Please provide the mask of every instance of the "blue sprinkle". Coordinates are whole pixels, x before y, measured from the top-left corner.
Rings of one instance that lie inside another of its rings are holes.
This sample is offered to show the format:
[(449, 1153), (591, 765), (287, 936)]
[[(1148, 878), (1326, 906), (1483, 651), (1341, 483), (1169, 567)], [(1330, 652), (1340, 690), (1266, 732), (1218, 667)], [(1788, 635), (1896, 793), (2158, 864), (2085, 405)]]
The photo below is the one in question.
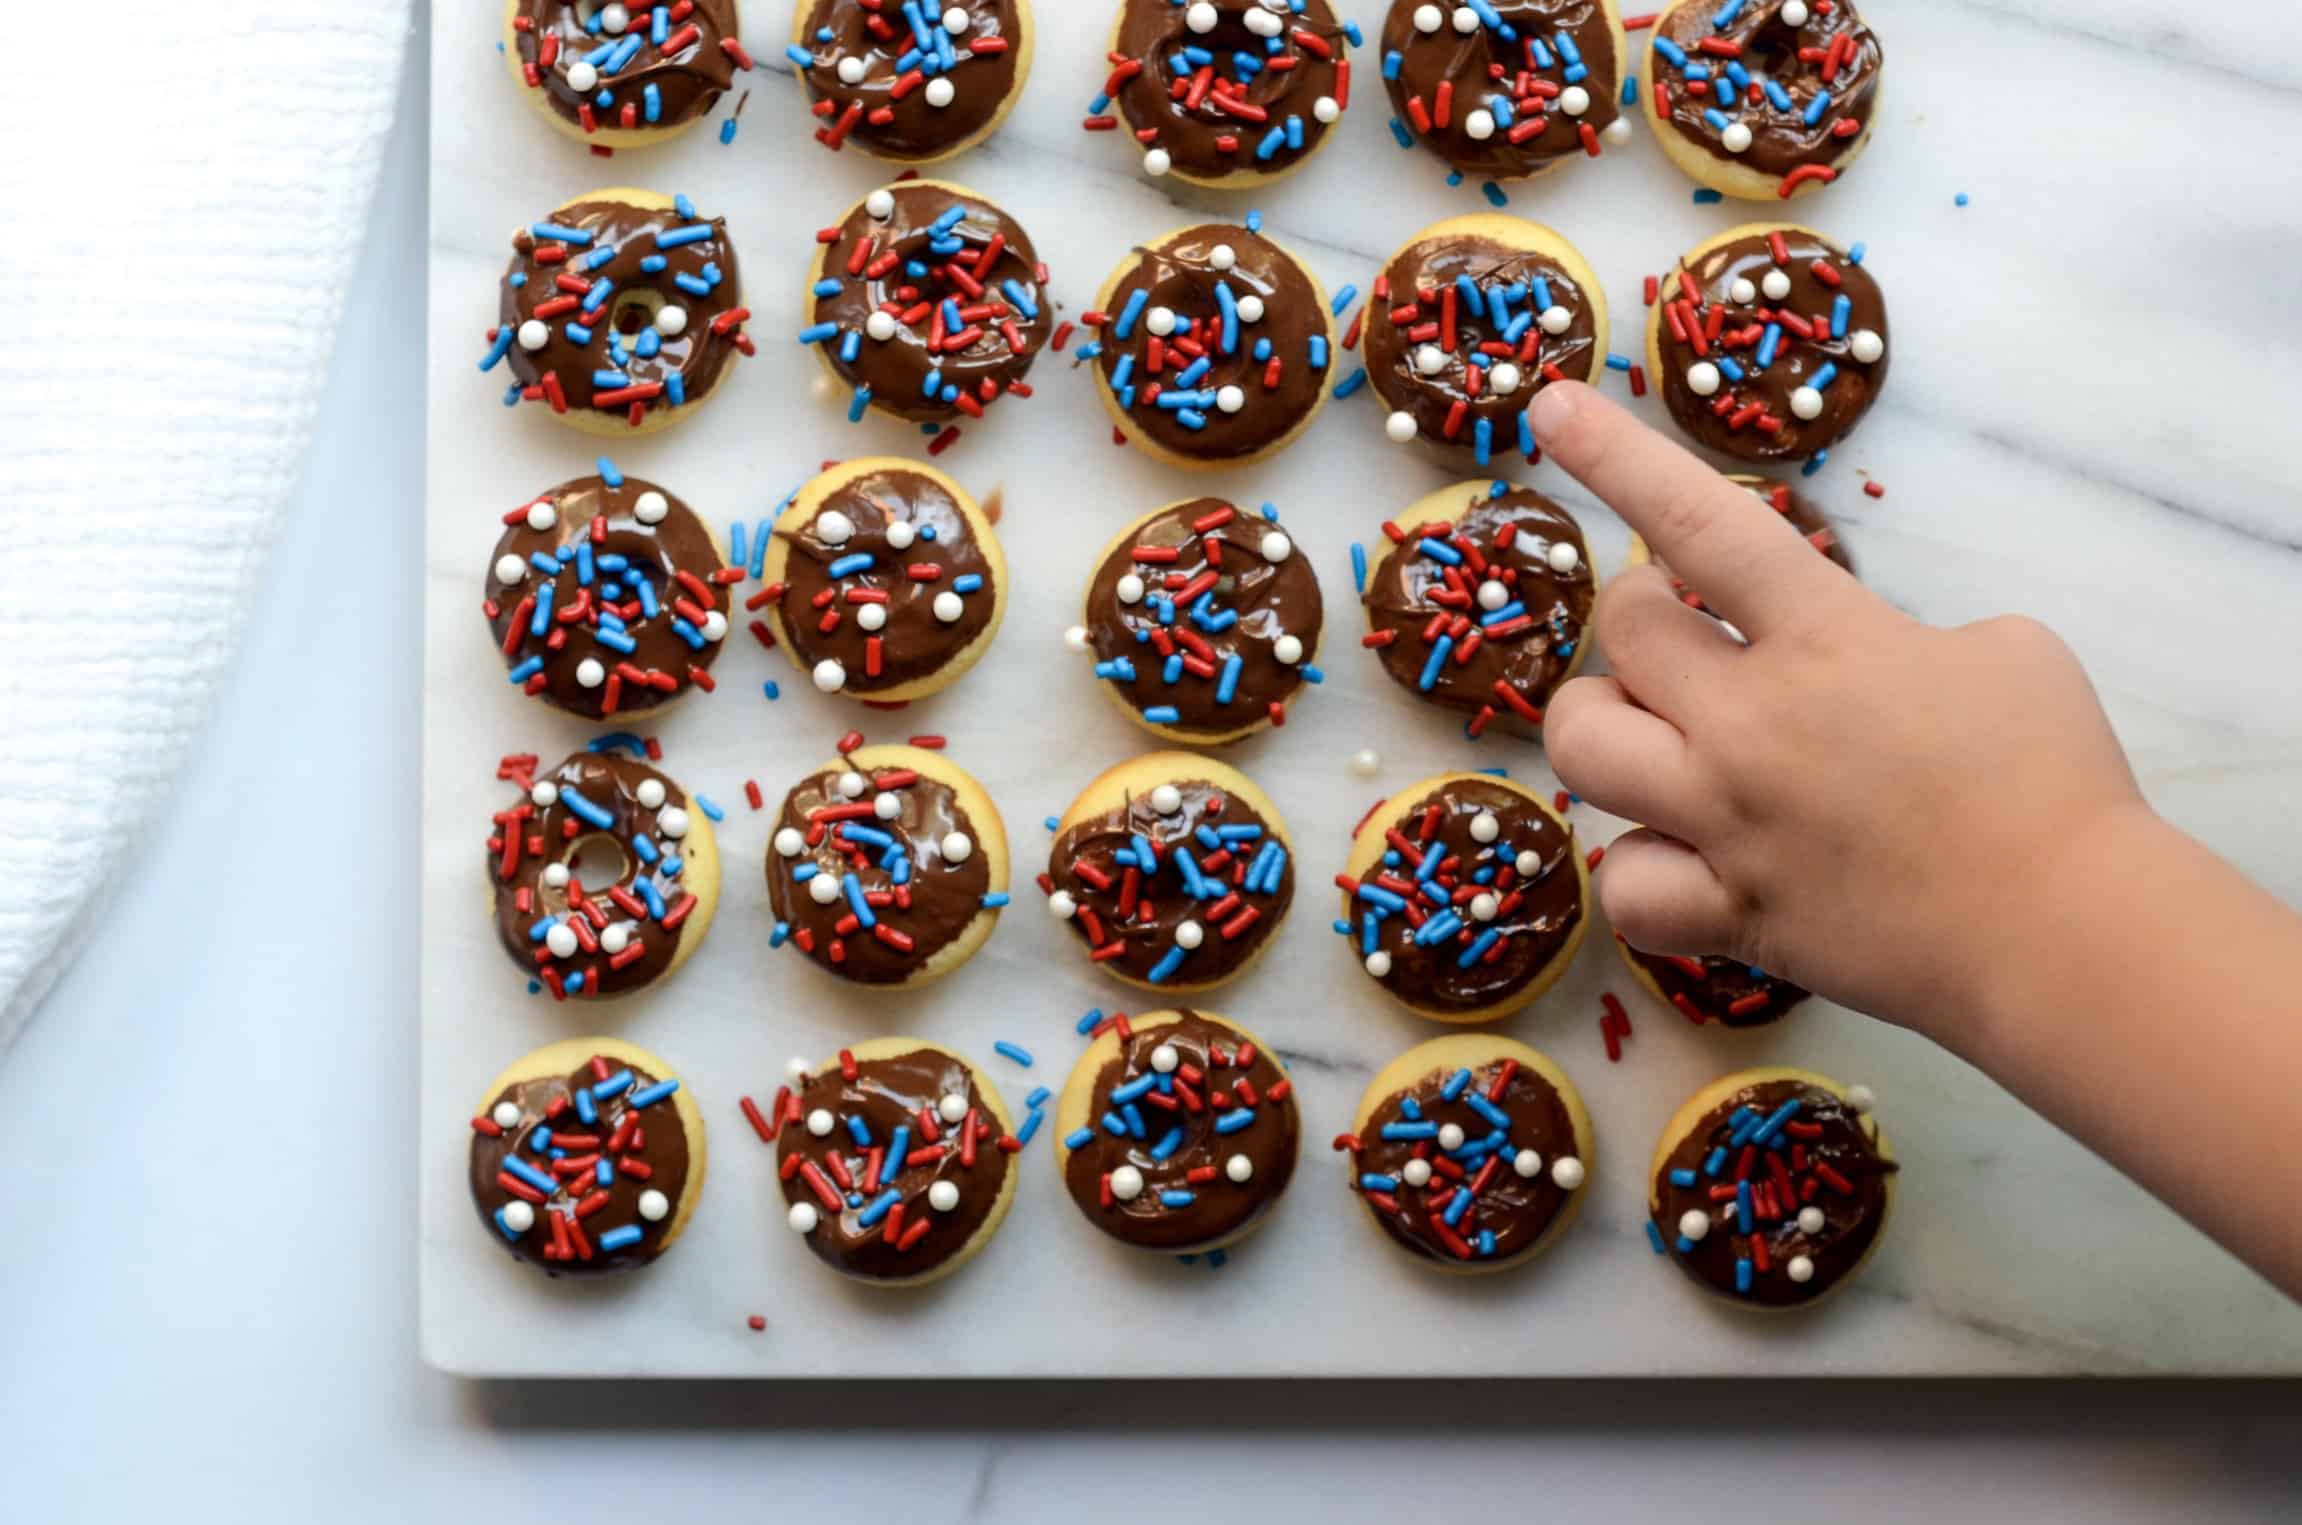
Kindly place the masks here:
[(1667, 1253), (1665, 1241), (1659, 1228), (1650, 1218), (1645, 1225), (1647, 1236), (1655, 1254), (1662, 1255)]
[(632, 1092), (628, 1099), (628, 1105), (634, 1109), (644, 1109), (674, 1094), (679, 1088), (679, 1081), (675, 1079), (666, 1079), (642, 1089)]
[[(1361, 365), (1333, 389), (1332, 396), (1337, 399), (1347, 398), (1361, 389), (1369, 381), (1368, 373), (1365, 367)], [(1483, 425), (1487, 420), (1481, 419)]]
[(1001, 1040), (993, 1044), (994, 1052), (1028, 1069), (1034, 1064), (1034, 1058), (1030, 1052), (1011, 1042)]
[(1330, 301), (1331, 315), (1339, 317), (1355, 300), (1358, 294), (1356, 286), (1351, 284), (1345, 284)]
[(1195, 1200), (1195, 1195), (1192, 1191), (1177, 1189), (1167, 1189), (1159, 1194), (1162, 1205), (1172, 1208), (1181, 1208), (1190, 1206)]
[(1970, 204), (1970, 198), (1967, 192), (1959, 192), (1954, 199), (1954, 204), (1958, 207), (1964, 208)]
[(1696, 189), (1692, 194), (1693, 203), (1699, 205), (1708, 205), (1717, 204), (1723, 201), (1723, 194), (1717, 190), (1705, 187)]
[(1507, 207), (1509, 197), (1494, 180), (1482, 182), (1480, 189), (1490, 204), (1498, 208)]
[(1075, 1031), (1082, 1036), (1089, 1033), (1104, 1020), (1104, 1014), (1101, 1008), (1090, 1008), (1075, 1024)]
[(1355, 588), (1361, 594), (1365, 593), (1368, 567), (1366, 551), (1364, 545), (1353, 541), (1350, 548)]

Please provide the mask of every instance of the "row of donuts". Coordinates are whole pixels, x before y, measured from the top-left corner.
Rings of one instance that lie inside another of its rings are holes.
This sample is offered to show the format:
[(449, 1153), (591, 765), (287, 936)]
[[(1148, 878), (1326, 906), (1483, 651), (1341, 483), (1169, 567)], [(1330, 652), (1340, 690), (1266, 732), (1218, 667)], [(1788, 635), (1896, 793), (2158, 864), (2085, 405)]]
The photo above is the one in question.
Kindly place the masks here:
[[(873, 190), (817, 235), (800, 341), (848, 392), (851, 421), (873, 410), (926, 429), (938, 454), (956, 426), (1009, 397), (1029, 398), (1034, 360), (1088, 328), (1071, 363), (1091, 367), (1120, 440), (1177, 467), (1241, 466), (1267, 458), (1302, 436), (1328, 397), (1370, 387), (1390, 441), (1484, 469), (1511, 452), (1536, 457), (1525, 409), (1542, 385), (1624, 369), (1637, 393), (1652, 375), (1673, 421), (1695, 441), (1743, 462), (1818, 461), (1867, 414), (1887, 378), (1885, 298), (1863, 255), (1796, 223), (1747, 224), (1708, 238), (1646, 287), (1645, 366), (1611, 352), (1605, 290), (1579, 250), (1551, 228), (1487, 213), (1448, 219), (1416, 233), (1372, 279), (1369, 303), (1343, 328), (1356, 287), (1330, 301), (1313, 272), (1262, 229), (1260, 216), (1191, 225), (1129, 252), (1076, 323), (1059, 319), (1046, 267), (1013, 217), (963, 186), (913, 179)], [(687, 198), (618, 187), (582, 196), (518, 231), (479, 369), (509, 368), (505, 403), (539, 402), (554, 417), (594, 433), (649, 432), (688, 417), (710, 398), (736, 354), (753, 354), (736, 253), (723, 218), (706, 217)], [(1364, 337), (1364, 372), (1332, 382), (1341, 357)]]
[[(1654, 14), (1624, 18), (1616, 0), (1391, 0), (1380, 33), (1380, 70), (1398, 142), (1434, 153), (1457, 178), (1522, 181), (1628, 141), (1643, 90), (1668, 158), (1694, 180), (1727, 196), (1784, 200), (1834, 182), (1865, 148), (1874, 125), (1883, 51), (1849, 0), (1678, 0)], [(1324, 0), (1119, 0), (1106, 43), (1108, 74), (1087, 104), (1082, 128), (1130, 138), (1144, 173), (1225, 189), (1261, 186), (1296, 171), (1318, 154), (1351, 104), (1352, 52), (1366, 40)], [(815, 141), (914, 166), (941, 162), (985, 141), (1019, 99), (1033, 61), (1035, 25), (1030, 0), (797, 0), (784, 54), (817, 121)], [(507, 0), (500, 50), (519, 93), (561, 131), (608, 152), (661, 143), (706, 118), (755, 59), (741, 40), (737, 0)], [(1635, 71), (1628, 33), (1653, 29), (1643, 71)]]
[[(1036, 1089), (1020, 1130), (994, 1084), (960, 1054), (921, 1039), (883, 1038), (855, 1044), (819, 1065), (796, 1059), (767, 1108), (741, 1101), (752, 1130), (775, 1151), (786, 1222), (821, 1262), (865, 1284), (919, 1285), (950, 1274), (983, 1249), (1016, 1198), (1019, 1156), (1045, 1117), (1046, 1088)], [(1245, 1028), (1211, 1012), (1189, 1008), (1082, 1018), (1089, 1043), (1055, 1101), (1056, 1172), (1087, 1222), (1133, 1250), (1191, 1257), (1226, 1249), (1266, 1221), (1294, 1176), (1301, 1128), (1294, 1083), (1273, 1051)], [(1896, 1165), (1866, 1089), (1780, 1066), (1734, 1072), (1699, 1089), (1665, 1125), (1648, 1168), (1649, 1242), (1700, 1287), (1738, 1306), (1773, 1311), (1810, 1306), (1845, 1284), (1879, 1247), (1894, 1198)], [(1385, 1238), (1427, 1266), (1464, 1275), (1523, 1266), (1563, 1236), (1579, 1212), (1595, 1165), (1593, 1125), (1574, 1084), (1549, 1057), (1521, 1043), (1485, 1033), (1439, 1037), (1410, 1049), (1376, 1075), (1334, 1148), (1347, 1159), (1347, 1185)], [(642, 1267), (673, 1246), (696, 1210), (707, 1166), (700, 1105), (661, 1058), (617, 1038), (562, 1039), (521, 1058), (493, 1082), (471, 1122), (470, 1185), (483, 1230), (518, 1259), (552, 1274), (591, 1275)]]

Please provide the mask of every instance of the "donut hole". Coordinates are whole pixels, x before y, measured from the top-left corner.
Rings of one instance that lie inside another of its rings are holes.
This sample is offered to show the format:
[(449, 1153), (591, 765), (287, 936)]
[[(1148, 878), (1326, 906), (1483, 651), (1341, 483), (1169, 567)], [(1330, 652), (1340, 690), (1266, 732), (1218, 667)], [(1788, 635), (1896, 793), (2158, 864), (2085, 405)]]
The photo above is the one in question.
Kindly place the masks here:
[(1800, 44), (1798, 31), (1778, 22), (1764, 27), (1744, 42), (1740, 61), (1754, 77), (1788, 79), (1796, 78), (1801, 67), (1798, 51)]
[(653, 326), (657, 312), (666, 304), (662, 293), (642, 288), (617, 293), (611, 305), (609, 321), (614, 331), (629, 337)]
[(562, 861), (569, 867), (573, 881), (582, 885), (587, 894), (596, 894), (624, 881), (631, 868), (631, 860), (625, 848), (613, 838), (605, 835), (593, 834), (578, 838)]

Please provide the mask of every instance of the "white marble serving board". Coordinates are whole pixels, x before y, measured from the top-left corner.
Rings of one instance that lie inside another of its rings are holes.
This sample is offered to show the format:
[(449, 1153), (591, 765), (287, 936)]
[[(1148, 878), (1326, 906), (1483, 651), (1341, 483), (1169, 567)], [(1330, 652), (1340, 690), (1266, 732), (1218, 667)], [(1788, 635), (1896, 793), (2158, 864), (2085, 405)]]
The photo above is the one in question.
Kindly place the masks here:
[[(1033, 401), (1003, 404), (940, 462), (980, 497), (1002, 496), (1014, 603), (995, 649), (956, 689), (901, 716), (876, 715), (813, 692), (784, 659), (738, 638), (716, 670), (722, 686), (656, 725), (669, 772), (723, 806), (727, 890), (707, 943), (665, 991), (600, 1008), (527, 996), (481, 914), (481, 852), (501, 753), (574, 749), (593, 733), (507, 686), (475, 606), (501, 511), (590, 465), (593, 441), (498, 401), (504, 378), (474, 373), (510, 232), (580, 191), (625, 182), (685, 193), (730, 223), (761, 348), (698, 421), (612, 452), (719, 520), (760, 520), (825, 458), (921, 449), (919, 433), (877, 418), (852, 426), (791, 337), (815, 230), (887, 174), (874, 160), (819, 150), (780, 53), (783, 6), (754, 0), (749, 38), (763, 63), (732, 147), (706, 127), (673, 148), (601, 162), (546, 129), (508, 89), (494, 45), (498, 0), (436, 0), (433, 67), (420, 1234), (423, 1349), (438, 1367), (488, 1375), (1456, 1375), (2302, 1371), (2302, 1312), (1969, 1069), (1913, 1037), (1819, 1003), (1759, 1034), (1698, 1031), (1639, 997), (1601, 935), (1557, 988), (1506, 1030), (1555, 1054), (1583, 1088), (1599, 1133), (1589, 1207), (1569, 1238), (1533, 1268), (1473, 1282), (1434, 1276), (1379, 1242), (1326, 1147), (1376, 1067), (1434, 1032), (1384, 1001), (1329, 932), (1325, 882), (1372, 799), (1447, 766), (1497, 766), (1552, 788), (1539, 748), (1502, 738), (1475, 745), (1390, 685), (1357, 646), (1348, 546), (1449, 474), (1388, 447), (1367, 396), (1335, 404), (1278, 464), (1190, 479), (1115, 447), (1086, 378), (1044, 358)], [(2302, 173), (2272, 147), (2302, 141), (2302, 75), (2267, 53), (2246, 76), (2210, 65), (2249, 6), (2200, 13), (2211, 47), (2142, 26), (2138, 2), (1870, 3), (1892, 64), (1881, 130), (1859, 171), (1798, 214), (1868, 249), (1893, 309), (1894, 382), (1869, 422), (1813, 483), (1876, 588), (1938, 624), (2020, 609), (2054, 622), (2083, 652), (2156, 801), (2290, 899), (2302, 900), (2302, 506), (2292, 485)], [(892, 1031), (931, 1037), (974, 1055), (1011, 1101), (1065, 1077), (1085, 1007), (1142, 1008), (1137, 994), (1096, 978), (1031, 888), (1053, 815), (1101, 767), (1145, 748), (1060, 646), (1095, 550), (1124, 519), (1197, 488), (1279, 505), (1329, 597), (1328, 678), (1285, 727), (1231, 754), (1280, 800), (1298, 845), (1303, 905), (1268, 959), (1212, 1002), (1275, 1041), (1298, 1079), (1307, 1154), (1288, 1202), (1222, 1269), (1128, 1255), (1077, 1218), (1038, 1139), (1009, 1225), (962, 1276), (917, 1294), (854, 1288), (820, 1267), (782, 1224), (769, 1153), (744, 1126), (736, 1098), (773, 1092), (786, 1059)], [(917, 996), (862, 993), (767, 945), (763, 818), (743, 805), (746, 778), (775, 796), (858, 723), (874, 740), (941, 731), (1001, 806), (1015, 854), (1017, 901), (980, 957)], [(1895, 1226), (1865, 1277), (1811, 1319), (1752, 1321), (1702, 1301), (1644, 1240), (1643, 1171), (1657, 1128), (1692, 1087), (1728, 1067), (1786, 1060), (1873, 1085), (1906, 1167)], [(583, 1286), (551, 1281), (507, 1259), (473, 1219), (462, 1181), (468, 1118), (498, 1067), (535, 1044), (590, 1030), (623, 1034), (666, 1055), (702, 1102), (715, 1148), (700, 1212), (678, 1250), (642, 1275)], [(1097, 79), (1109, 0), (1046, 0), (1029, 91), (1002, 133), (949, 170), (1022, 219), (1075, 312), (1126, 247), (1219, 205), (1137, 175), (1125, 140), (1077, 129)], [(1486, 203), (1391, 141), (1371, 50), (1339, 145), (1259, 205), (1331, 289), (1357, 282), (1421, 225)], [(1577, 240), (1607, 281), (1620, 353), (1637, 351), (1641, 277), (1742, 212), (1696, 205), (1640, 125), (1640, 140), (1510, 201)], [(1528, 478), (1581, 513), (1603, 568), (1620, 564), (1623, 526), (1548, 466)], [(1623, 992), (1638, 1028), (1620, 1065), (1606, 1061), (1595, 1021), (1603, 989)], [(990, 1053), (996, 1038), (1036, 1051), (1029, 1073)], [(1594, 844), (1621, 828), (1584, 807), (1575, 825)], [(1378, 778), (1348, 770), (1359, 747), (1380, 751)], [(1340, 4), (1372, 35), (1378, 0)], [(2170, 1127), (2209, 1098), (2164, 1098)]]

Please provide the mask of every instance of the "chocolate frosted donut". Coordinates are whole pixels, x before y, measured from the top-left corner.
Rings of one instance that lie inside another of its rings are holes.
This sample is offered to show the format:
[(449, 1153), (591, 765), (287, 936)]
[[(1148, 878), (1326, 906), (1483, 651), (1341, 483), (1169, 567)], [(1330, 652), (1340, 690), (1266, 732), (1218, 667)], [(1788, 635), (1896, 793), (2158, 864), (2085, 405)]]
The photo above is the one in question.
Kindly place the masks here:
[(1385, 432), (1395, 444), (1417, 441), (1468, 453), (1481, 468), (1515, 448), (1532, 459), (1537, 454), (1525, 411), (1538, 391), (1553, 380), (1595, 380), (1605, 364), (1608, 329), (1604, 289), (1580, 253), (1558, 233), (1524, 219), (1479, 213), (1426, 227), (1390, 258), (1376, 282), (1364, 356), (1371, 385), (1386, 411)]
[(814, 138), (835, 152), (849, 142), (880, 159), (922, 165), (954, 156), (988, 138), (1005, 118), (1024, 85), (1033, 55), (1033, 19), (1029, 0), (924, 0), (898, 7), (883, 0), (798, 0), (787, 55), (821, 125)]
[(937, 753), (909, 746), (873, 746), (856, 750), (806, 776), (786, 795), (767, 851), (766, 874), (775, 922), (773, 942), (790, 941), (819, 966), (857, 983), (879, 986), (918, 986), (964, 964), (988, 936), (1007, 900), (1007, 843), (997, 811), (972, 777)]
[(1732, 1028), (1765, 1026), (1781, 1019), (1811, 994), (1799, 986), (1774, 977), (1740, 959), (1719, 955), (1692, 956), (1656, 954), (1636, 949), (1618, 935), (1617, 944), (1638, 983), (1659, 1000), (1671, 1005), (1696, 1026), (1714, 1022)]
[(1345, 50), (1357, 42), (1356, 27), (1339, 24), (1327, 0), (1120, 0), (1107, 49), (1114, 69), (1088, 108), (1086, 128), (1105, 131), (1118, 124), (1107, 113), (1115, 105), (1142, 151), (1145, 173), (1212, 187), (1241, 187), (1281, 178), (1306, 164), (1322, 148), (1349, 102), (1350, 70)]
[[(1852, 557), (1827, 516), (1812, 500), (1786, 483), (1754, 475), (1732, 474), (1727, 478), (1782, 514), (1821, 554), (1852, 575), (1856, 570)], [(1717, 611), (1655, 556), (1643, 539), (1634, 532), (1625, 556), (1626, 567), (1654, 562), (1672, 581), (1674, 589), (1686, 605), (1719, 618)]]
[(1325, 400), (1328, 369), (1337, 339), (1325, 295), (1315, 277), (1286, 250), (1256, 230), (1251, 226), (1212, 222), (1184, 228), (1132, 253), (1107, 280), (1085, 321), (1102, 329), (1098, 340), (1079, 349), (1079, 359), (1096, 363), (1103, 381), (1097, 392), (1125, 436), (1155, 458), (1177, 466), (1242, 465), (1275, 453), (1302, 433)]
[(1763, 462), (1818, 456), (1857, 425), (1882, 388), (1887, 374), (1887, 320), (1883, 294), (1859, 259), (1810, 229), (1790, 224), (1751, 224), (1721, 234), (1689, 252), (1662, 284), (1648, 327), (1648, 365), (1673, 420), (1697, 443), (1742, 460)]
[(838, 380), (854, 390), (853, 419), (867, 406), (916, 424), (977, 416), (1003, 395), (1030, 396), (1025, 377), (1054, 329), (1054, 302), (1046, 291), (1047, 273), (1026, 234), (1004, 211), (962, 186), (920, 178), (881, 187), (850, 208), (838, 224), (819, 232), (809, 300), (810, 324), (800, 333)]
[(554, 416), (593, 433), (649, 432), (683, 418), (712, 393), (736, 352), (749, 353), (736, 259), (722, 219), (703, 219), (685, 197), (665, 198), (640, 189), (601, 190), (567, 204), (512, 237), (513, 257), (502, 283), (499, 318), (479, 368), (484, 372), (505, 359), (517, 381), (504, 400), (543, 402)]
[(670, 138), (711, 112), (739, 68), (750, 69), (752, 60), (739, 41), (737, 0), (694, 0), (679, 6), (568, 0), (506, 0), (503, 56), (524, 93), (556, 128), (594, 146), (611, 149), (641, 148)]
[(1291, 1084), (1273, 1052), (1246, 1030), (1208, 1011), (1176, 1010), (1109, 1019), (1074, 1068), (1057, 1104), (1060, 1134), (1056, 1160), (1066, 1188), (1089, 1222), (1126, 1245), (1165, 1253), (1195, 1254), (1234, 1242), (1258, 1226), (1290, 1183), (1298, 1152), (1300, 1124)]
[(1698, 1285), (1742, 1306), (1782, 1311), (1815, 1303), (1851, 1278), (1873, 1255), (1892, 1208), (1896, 1167), (1882, 1130), (1868, 1117), (1870, 1093), (1804, 1070), (1773, 1066), (1731, 1074), (1698, 1091), (1665, 1127), (1651, 1164), (1649, 1237), (1657, 1254), (1667, 1255)]
[(572, 478), (503, 517), (506, 528), (495, 546), (482, 606), (514, 683), (558, 709), (593, 719), (657, 710), (694, 687), (711, 688), (710, 668), (719, 656), (728, 629), (729, 585), (744, 574), (725, 565), (711, 531), (684, 502), (655, 484), (619, 473)]
[(1630, 129), (1619, 102), (1627, 44), (1615, 0), (1473, 0), (1470, 4), (1392, 0), (1382, 32), (1383, 72), (1399, 129), (1403, 129), (1463, 175), (1499, 180), (1528, 178), (1576, 156), (1599, 157), (1605, 144), (1625, 141)]
[(1580, 1211), (1593, 1150), (1593, 1130), (1578, 1091), (1551, 1059), (1532, 1048), (1500, 1037), (1461, 1035), (1434, 1039), (1409, 1051), (1378, 1074), (1359, 1103), (1353, 1131), (1335, 1142), (1350, 1155), (1351, 1184), (1389, 1240), (1426, 1262), (1454, 1272), (1487, 1272), (1525, 1263), (1558, 1239)]
[[(494, 816), (487, 848), (496, 934), (516, 965), (561, 998), (578, 995), (618, 995), (644, 987), (674, 972), (704, 938), (713, 917), (719, 891), (719, 862), (712, 825), (674, 781), (645, 762), (611, 750), (575, 752), (555, 768), (517, 780), (526, 797)], [(604, 856), (617, 860), (606, 874), (593, 866)]]
[(1467, 732), (1476, 738), (1499, 719), (1506, 729), (1532, 735), (1553, 692), (1579, 669), (1585, 657), (1584, 631), (1598, 592), (1598, 577), (1574, 517), (1539, 493), (1501, 483), (1466, 482), (1429, 495), (1383, 528), (1393, 546), (1369, 575), (1363, 599), (1371, 630), (1365, 639), (1393, 680), (1435, 704), (1472, 713)]
[(1367, 972), (1396, 1000), (1432, 1020), (1469, 1023), (1493, 1020), (1531, 1003), (1565, 971), (1584, 937), (1589, 890), (1587, 868), (1570, 829), (1541, 797), (1506, 779), (1475, 773), (1448, 773), (1424, 780), (1372, 809), (1356, 831), (1346, 871), (1336, 879), (1344, 899), (1336, 930), (1348, 940)]
[(1093, 963), (1130, 984), (1184, 993), (1210, 989), (1240, 974), (1275, 938), (1294, 895), (1293, 850), (1274, 802), (1235, 768), (1190, 754), (1161, 751), (1120, 764), (1091, 782), (1060, 819), (1042, 884), (1052, 914), (1077, 931)]
[(1321, 681), (1315, 662), (1324, 618), (1321, 594), (1311, 562), (1273, 518), (1245, 515), (1225, 499), (1202, 497), (1168, 504), (1125, 529), (1106, 547), (1086, 593), (1082, 625), (1071, 631), (1070, 646), (1094, 657), (1094, 674), (1122, 711), (1159, 736), (1196, 745), (1223, 744), (1284, 722), (1287, 707), (1307, 682)]
[(950, 1274), (981, 1248), (1003, 1222), (1016, 1192), (1012, 1153), (1019, 1148), (999, 1094), (954, 1052), (921, 1039), (883, 1038), (861, 1043), (795, 1081), (776, 1125), (777, 1156), (787, 1222), (820, 1261), (846, 1275), (879, 1285), (917, 1285)]
[(955, 481), (934, 468), (891, 457), (873, 457), (836, 464), (805, 485), (777, 521), (762, 570), (769, 583), (761, 596), (783, 649), (820, 690), (879, 703), (899, 703), (938, 692), (969, 669), (987, 649), (1005, 613), (1007, 568), (992, 522)]
[(1656, 18), (1647, 75), (1660, 141), (1671, 159), (1692, 178), (1727, 195), (1754, 200), (1788, 199), (1834, 181), (1866, 147), (1874, 121), (1883, 57), (1879, 42), (1848, 0), (1680, 0)]
[(472, 1121), (469, 1184), (480, 1220), (514, 1258), (556, 1275), (592, 1275), (644, 1266), (666, 1251), (685, 1229), (703, 1185), (707, 1162), (703, 1115), (664, 1062), (646, 1050), (613, 1038), (566, 1039), (531, 1052), (497, 1077)]

